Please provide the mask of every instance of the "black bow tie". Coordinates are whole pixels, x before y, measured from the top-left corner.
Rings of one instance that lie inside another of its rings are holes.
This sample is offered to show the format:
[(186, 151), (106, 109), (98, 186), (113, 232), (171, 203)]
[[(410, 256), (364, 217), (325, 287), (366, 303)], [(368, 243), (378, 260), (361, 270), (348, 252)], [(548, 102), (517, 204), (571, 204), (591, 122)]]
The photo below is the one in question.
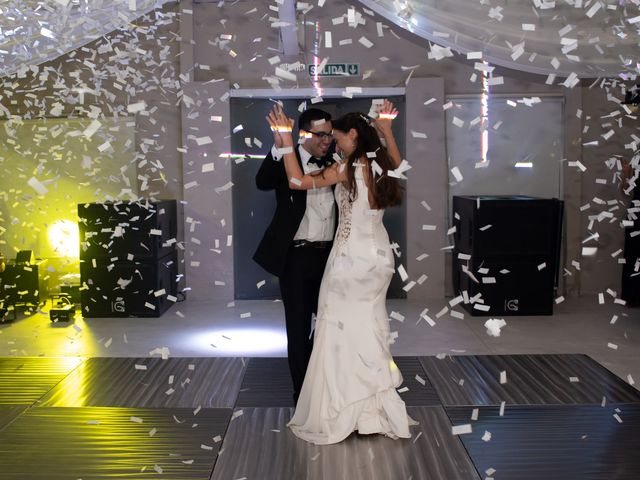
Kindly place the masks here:
[(310, 157), (310, 158), (307, 163), (310, 164), (314, 164), (318, 166), (319, 167), (324, 167), (325, 165), (325, 163), (323, 159), (315, 157)]

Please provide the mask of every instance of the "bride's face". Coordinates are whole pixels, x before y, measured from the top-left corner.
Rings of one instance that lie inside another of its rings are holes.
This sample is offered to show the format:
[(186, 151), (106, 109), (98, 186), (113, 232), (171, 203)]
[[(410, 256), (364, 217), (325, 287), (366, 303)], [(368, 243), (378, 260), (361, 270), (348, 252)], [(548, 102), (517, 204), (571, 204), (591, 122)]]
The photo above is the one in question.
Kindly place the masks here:
[(357, 134), (353, 128), (347, 133), (334, 129), (333, 132), (333, 136), (336, 143), (336, 152), (343, 157), (347, 157), (355, 150)]

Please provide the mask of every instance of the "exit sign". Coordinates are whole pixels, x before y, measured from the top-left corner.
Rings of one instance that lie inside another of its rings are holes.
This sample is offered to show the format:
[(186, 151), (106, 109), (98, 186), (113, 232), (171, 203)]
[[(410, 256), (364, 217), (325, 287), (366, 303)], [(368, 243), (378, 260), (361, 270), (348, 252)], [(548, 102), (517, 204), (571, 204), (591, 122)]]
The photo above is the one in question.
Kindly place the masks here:
[(311, 76), (355, 76), (359, 75), (360, 69), (360, 64), (356, 63), (327, 63), (320, 71), (319, 65), (311, 64), (308, 65), (308, 71)]

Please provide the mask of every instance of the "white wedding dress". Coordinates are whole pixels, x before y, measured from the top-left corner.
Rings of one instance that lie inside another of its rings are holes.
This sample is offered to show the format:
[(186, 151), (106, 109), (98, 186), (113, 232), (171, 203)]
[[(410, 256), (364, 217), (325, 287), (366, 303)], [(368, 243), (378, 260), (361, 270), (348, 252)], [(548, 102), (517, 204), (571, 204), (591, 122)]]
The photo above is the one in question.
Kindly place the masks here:
[(333, 247), (326, 265), (320, 291), (312, 352), (295, 413), (288, 425), (296, 436), (319, 445), (340, 442), (356, 430), (362, 434), (380, 433), (393, 438), (410, 438), (409, 425), (418, 424), (407, 415), (406, 407), (396, 390), (402, 383), (402, 376), (389, 351), (389, 326), (385, 302), (387, 290), (394, 272), (394, 260), (387, 232), (382, 222), (384, 210), (370, 210), (368, 193), (363, 174), (363, 165), (358, 165), (355, 172), (358, 194), (354, 202), (350, 201), (348, 191), (341, 183), (336, 186), (335, 193), (339, 208), (339, 223)]

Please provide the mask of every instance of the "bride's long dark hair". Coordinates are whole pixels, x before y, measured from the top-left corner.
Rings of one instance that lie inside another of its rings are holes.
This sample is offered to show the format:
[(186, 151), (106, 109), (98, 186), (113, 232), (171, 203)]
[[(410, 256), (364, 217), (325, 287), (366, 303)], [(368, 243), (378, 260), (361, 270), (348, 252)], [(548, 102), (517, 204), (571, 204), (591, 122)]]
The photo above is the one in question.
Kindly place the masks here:
[[(375, 208), (382, 209), (389, 207), (396, 206), (401, 204), (404, 190), (397, 178), (388, 176), (387, 172), (395, 168), (386, 148), (382, 145), (376, 129), (370, 123), (368, 119), (364, 114), (357, 112), (352, 112), (332, 121), (332, 128), (346, 134), (353, 128), (357, 133), (355, 149), (349, 156), (347, 160), (347, 187), (352, 199), (356, 199), (357, 193), (354, 162), (365, 161), (369, 169), (370, 177), (373, 181), (370, 190), (372, 189), (375, 202)], [(368, 158), (367, 152), (376, 152), (375, 160), (382, 170), (382, 175), (374, 176), (370, 166), (373, 158)]]

